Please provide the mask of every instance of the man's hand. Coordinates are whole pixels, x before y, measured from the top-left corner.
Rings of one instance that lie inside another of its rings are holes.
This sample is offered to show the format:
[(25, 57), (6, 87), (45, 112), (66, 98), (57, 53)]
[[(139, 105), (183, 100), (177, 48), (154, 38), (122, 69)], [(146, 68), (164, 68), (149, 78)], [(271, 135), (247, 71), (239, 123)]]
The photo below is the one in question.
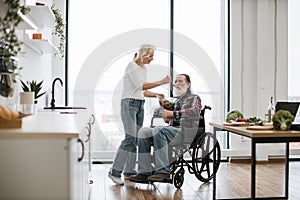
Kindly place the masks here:
[(173, 111), (168, 110), (164, 109), (162, 112), (162, 117), (165, 118), (172, 118), (173, 116)]
[(165, 117), (167, 118), (163, 118), (164, 122), (170, 124), (171, 120), (172, 122), (172, 117)]

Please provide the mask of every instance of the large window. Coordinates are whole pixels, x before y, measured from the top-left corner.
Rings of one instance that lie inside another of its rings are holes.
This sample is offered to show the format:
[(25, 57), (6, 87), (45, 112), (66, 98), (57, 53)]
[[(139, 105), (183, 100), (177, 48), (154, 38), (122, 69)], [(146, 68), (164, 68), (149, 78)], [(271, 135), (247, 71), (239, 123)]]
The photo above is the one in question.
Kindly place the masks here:
[[(88, 92), (94, 92), (94, 110), (97, 122), (97, 127), (93, 134), (93, 158), (112, 158), (115, 150), (124, 136), (123, 129), (119, 116), (120, 98), (120, 93), (122, 89), (122, 77), (127, 64), (132, 60), (133, 56), (140, 44), (151, 43), (157, 47), (153, 62), (148, 68), (149, 72), (147, 81), (157, 80), (170, 73), (170, 53), (171, 41), (174, 41), (174, 73), (185, 73), (191, 75), (193, 91), (201, 96), (203, 102), (216, 108), (206, 116), (210, 119), (215, 118), (223, 119), (223, 115), (219, 113), (224, 107), (222, 87), (211, 82), (221, 82), (223, 66), (221, 59), (221, 14), (221, 0), (210, 0), (174, 1), (174, 38), (171, 40), (170, 31), (171, 11), (170, 0), (155, 0), (151, 1), (141, 0), (127, 0), (94, 1), (88, 0), (83, 2), (79, 1), (69, 1), (69, 79), (69, 104), (73, 103), (73, 91), (77, 81), (82, 78), (80, 72), (85, 67), (91, 67), (91, 77), (84, 77), (88, 83), (93, 77), (97, 77), (95, 89), (87, 88)], [(149, 126), (153, 110), (158, 104), (157, 99), (147, 99), (145, 106), (145, 117), (144, 126)], [(169, 85), (152, 90), (169, 95)], [(203, 66), (213, 66), (214, 77)], [(94, 62), (88, 61), (96, 54), (98, 59)], [(86, 65), (91, 62), (93, 66)], [(104, 62), (107, 58), (111, 59)]]
[(187, 3), (186, 1), (175, 1), (174, 8), (174, 31), (182, 34), (193, 41), (198, 46), (186, 45), (186, 46), (182, 44), (182, 39), (175, 37), (174, 44), (174, 51), (176, 56), (174, 58), (174, 73), (186, 73), (190, 74), (192, 82), (192, 90), (202, 98), (202, 104), (213, 106), (213, 112), (206, 112), (206, 118), (221, 122), (223, 119), (224, 103), (223, 101), (224, 95), (222, 87), (224, 82), (222, 76), (225, 76), (222, 74), (224, 67), (221, 54), (223, 51), (222, 47), (224, 41), (222, 40), (223, 36), (221, 31), (224, 26), (222, 17), (221, 6), (222, 6), (221, 1), (216, 0), (212, 1), (207, 1), (191, 0)]
[[(288, 59), (288, 100), (291, 101), (300, 102), (300, 92), (299, 88), (300, 82), (299, 76), (300, 72), (300, 62), (299, 58), (300, 52), (300, 37), (299, 39), (300, 31), (300, 25), (298, 20), (300, 16), (299, 9), (300, 11), (300, 1), (298, 0), (289, 0), (288, 3)], [(300, 143), (291, 143), (290, 147), (293, 148), (299, 148), (300, 150)], [(300, 109), (298, 109), (298, 113), (295, 122), (300, 123)]]

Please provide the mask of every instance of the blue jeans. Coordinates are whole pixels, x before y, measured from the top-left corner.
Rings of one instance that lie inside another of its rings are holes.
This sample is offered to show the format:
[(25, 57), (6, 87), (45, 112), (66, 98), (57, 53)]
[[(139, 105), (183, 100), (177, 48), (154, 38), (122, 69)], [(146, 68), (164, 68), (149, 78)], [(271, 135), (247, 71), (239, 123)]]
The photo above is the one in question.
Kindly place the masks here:
[(118, 148), (115, 157), (114, 161), (109, 173), (114, 176), (120, 177), (124, 169), (124, 176), (128, 176), (136, 174), (135, 168), (136, 162), (136, 154), (137, 136), (138, 130), (142, 127), (144, 118), (144, 100), (139, 100), (128, 98), (121, 100), (121, 117), (125, 133), (125, 137)]
[(146, 174), (148, 175), (152, 174), (153, 170), (151, 166), (151, 146), (153, 145), (154, 149), (155, 163), (155, 167), (154, 171), (162, 173), (170, 173), (170, 167), (169, 155), (168, 151), (169, 145), (174, 145), (178, 144), (182, 141), (183, 137), (182, 133), (181, 128), (170, 126), (158, 126), (154, 128), (145, 127), (140, 129), (138, 137), (138, 173), (142, 174)]

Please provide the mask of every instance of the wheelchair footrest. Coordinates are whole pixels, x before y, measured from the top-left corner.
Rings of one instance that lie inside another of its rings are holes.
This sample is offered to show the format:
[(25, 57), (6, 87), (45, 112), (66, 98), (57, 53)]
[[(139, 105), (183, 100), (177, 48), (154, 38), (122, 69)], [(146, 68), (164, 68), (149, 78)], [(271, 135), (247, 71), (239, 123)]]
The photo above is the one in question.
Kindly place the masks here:
[(149, 183), (159, 182), (162, 183), (168, 183), (172, 184), (172, 179), (168, 178), (169, 179), (159, 180), (154, 181), (150, 180)]
[(155, 173), (155, 174), (150, 176), (149, 178), (148, 176), (148, 180), (151, 182), (159, 182), (168, 183), (172, 183), (172, 179), (171, 179), (169, 174), (163, 173)]

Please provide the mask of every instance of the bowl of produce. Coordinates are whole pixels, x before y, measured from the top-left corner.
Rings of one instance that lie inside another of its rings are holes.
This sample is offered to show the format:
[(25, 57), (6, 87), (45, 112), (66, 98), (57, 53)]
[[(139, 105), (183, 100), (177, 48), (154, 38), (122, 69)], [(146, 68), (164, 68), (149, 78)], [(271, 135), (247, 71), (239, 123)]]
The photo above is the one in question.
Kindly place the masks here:
[(171, 99), (159, 98), (159, 105), (165, 109), (169, 110), (173, 110), (174, 108), (174, 104), (173, 99)]

